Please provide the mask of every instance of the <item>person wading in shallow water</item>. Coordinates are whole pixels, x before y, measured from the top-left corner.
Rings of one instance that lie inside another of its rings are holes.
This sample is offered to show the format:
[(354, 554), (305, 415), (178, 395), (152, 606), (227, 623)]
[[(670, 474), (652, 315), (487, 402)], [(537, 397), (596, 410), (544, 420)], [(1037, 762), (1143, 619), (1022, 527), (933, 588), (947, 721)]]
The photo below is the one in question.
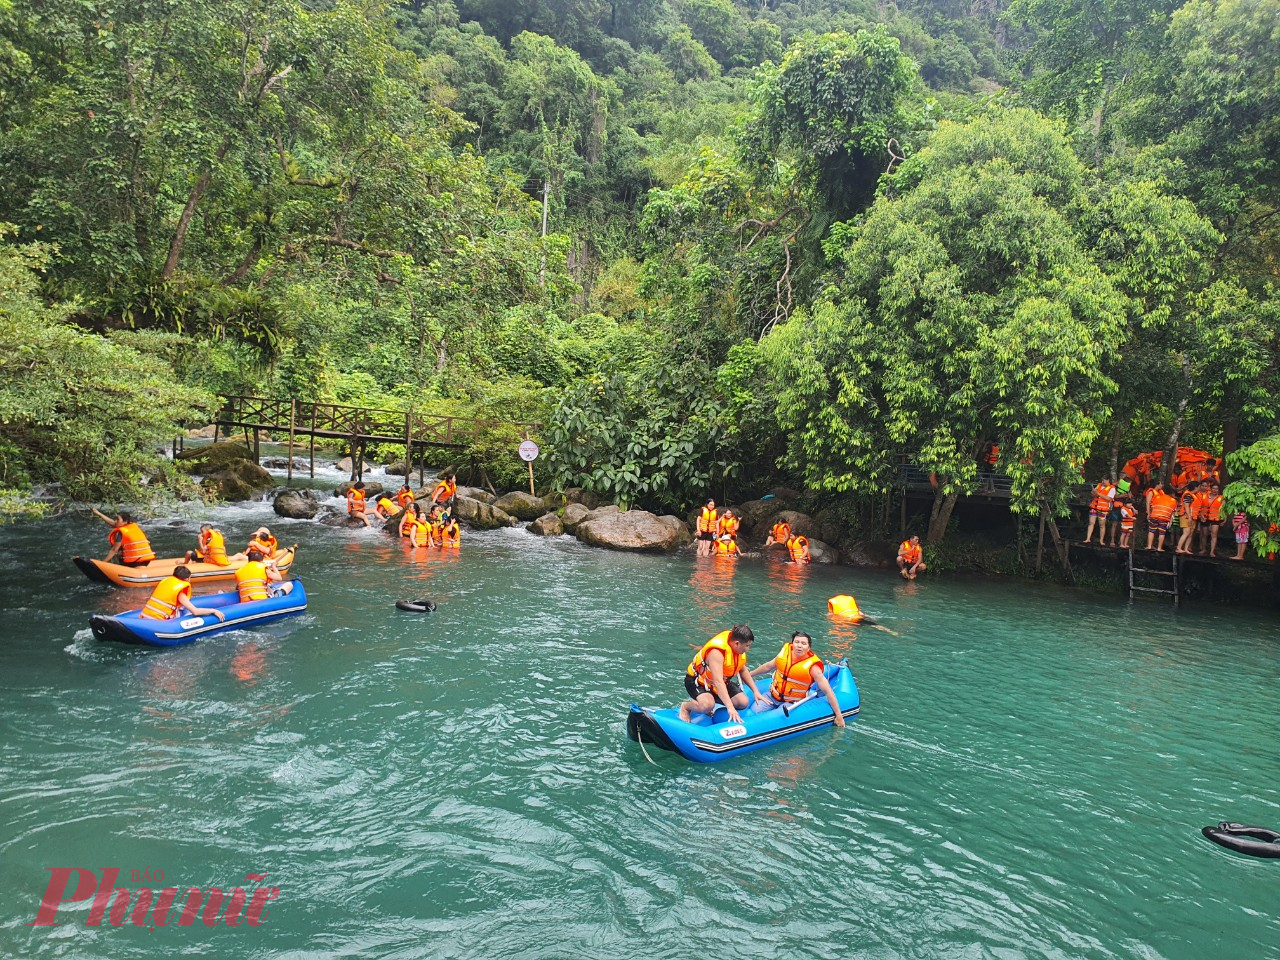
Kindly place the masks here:
[(697, 523), (697, 556), (707, 556), (711, 555), (718, 529), (718, 516), (714, 499), (708, 499), (700, 512)]
[(742, 723), (738, 709), (746, 707), (749, 701), (739, 682), (746, 684), (758, 699), (761, 695), (747, 666), (747, 652), (755, 638), (749, 626), (740, 624), (718, 634), (705, 643), (688, 666), (684, 680), (686, 690), (692, 699), (681, 703), (679, 709), (679, 717), (686, 722), (691, 721), (691, 713), (713, 714), (718, 701), (727, 708), (729, 719), (735, 723)]

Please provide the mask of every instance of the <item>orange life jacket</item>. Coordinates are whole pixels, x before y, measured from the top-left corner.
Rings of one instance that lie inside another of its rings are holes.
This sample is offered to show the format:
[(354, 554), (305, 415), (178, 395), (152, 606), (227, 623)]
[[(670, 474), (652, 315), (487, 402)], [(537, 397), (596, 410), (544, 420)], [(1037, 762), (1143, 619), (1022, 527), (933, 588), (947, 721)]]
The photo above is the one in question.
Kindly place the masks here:
[(1135, 505), (1128, 501), (1122, 501), (1119, 506), (1122, 530), (1132, 530), (1137, 512)]
[(443, 541), (442, 546), (447, 547), (460, 547), (460, 527), (457, 520), (451, 520), (443, 529)]
[(261, 561), (249, 561), (237, 570), (235, 575), (240, 602), (247, 602), (268, 599), (269, 595), (267, 587), (268, 578), (265, 566)]
[(255, 537), (250, 540), (246, 548), (246, 553), (250, 550), (257, 550), (262, 553), (264, 559), (269, 559), (274, 556), (278, 546), (278, 540), (273, 536), (268, 535), (267, 537)]
[(131, 522), (112, 529), (108, 535), (108, 541), (113, 546), (123, 540), (122, 561), (127, 564), (137, 564), (149, 562), (155, 559), (155, 554), (143, 532), (136, 522)]
[(396, 503), (401, 507), (405, 507), (414, 502), (415, 498), (413, 493), (408, 490), (400, 491), (396, 496)]
[(718, 531), (720, 535), (724, 535), (735, 536), (740, 524), (740, 522), (737, 517), (727, 514), (720, 518), (718, 524)]
[(722, 556), (730, 556), (738, 553), (737, 545), (735, 540), (731, 538), (726, 540), (722, 539), (716, 541), (716, 554)]
[(716, 531), (718, 525), (717, 522), (718, 513), (715, 509), (703, 507), (698, 522), (698, 529), (699, 533), (712, 533)]
[(806, 537), (802, 536), (796, 536), (787, 541), (787, 546), (791, 559), (796, 562), (807, 561), (811, 560), (808, 548), (808, 541)]
[(729, 643), (730, 630), (726, 630), (714, 636), (698, 651), (687, 669), (688, 675), (695, 677), (701, 686), (709, 690), (713, 690), (712, 675), (706, 659), (711, 650), (718, 650), (724, 655), (723, 676), (726, 680), (736, 677), (746, 665), (747, 657), (745, 652), (739, 657), (732, 649)]
[(355, 516), (363, 514), (364, 510), (366, 497), (362, 491), (353, 488), (348, 491), (347, 495), (348, 510), (349, 516)]
[(984, 459), (987, 464), (994, 467), (997, 463), (999, 458), (999, 446), (995, 444), (991, 444), (989, 447)]
[(202, 536), (200, 544), (201, 562), (222, 566), (227, 566), (230, 562), (226, 552), (224, 535), (215, 529)]
[(1188, 522), (1194, 518), (1198, 494), (1190, 492), (1184, 492), (1179, 499), (1178, 506), (1178, 514)]
[(1224, 503), (1224, 498), (1220, 494), (1209, 499), (1207, 505), (1207, 520), (1211, 522), (1218, 522), (1223, 519), (1222, 510)]
[[(402, 522), (402, 536), (410, 539), (414, 538), (416, 528), (420, 528), (427, 531), (426, 544), (429, 545), (431, 541), (429, 530), (430, 526), (425, 520), (411, 515), (407, 515)], [(421, 537), (417, 538), (421, 541)]]
[(922, 556), (922, 547), (918, 544), (913, 546), (909, 540), (903, 542), (900, 546), (900, 554), (905, 563), (909, 566), (913, 566), (919, 562)]
[(814, 665), (824, 667), (821, 659), (811, 652), (809, 656), (800, 661), (793, 661), (792, 643), (787, 642), (782, 648), (775, 660), (775, 672), (769, 695), (775, 700), (781, 702), (795, 702), (805, 697), (813, 683), (811, 670)]
[(791, 530), (789, 524), (785, 521), (780, 521), (773, 526), (771, 533), (774, 541), (778, 543), (786, 544), (791, 535)]
[(1207, 492), (1198, 492), (1193, 496), (1192, 514), (1197, 522), (1206, 522), (1209, 518), (1209, 496)]
[(431, 499), (435, 503), (444, 503), (456, 495), (456, 482), (449, 481), (441, 479), (437, 484), (433, 491)]
[(1091, 506), (1092, 511), (1104, 514), (1110, 510), (1111, 502), (1115, 489), (1109, 480), (1102, 480), (1094, 488)]
[(175, 576), (169, 576), (162, 580), (154, 589), (152, 594), (141, 611), (141, 616), (149, 619), (166, 620), (175, 616), (178, 611), (180, 598), (185, 594), (190, 595), (191, 584)]
[(1149, 505), (1149, 518), (1154, 521), (1167, 522), (1173, 515), (1177, 502), (1171, 495), (1159, 490), (1153, 490)]

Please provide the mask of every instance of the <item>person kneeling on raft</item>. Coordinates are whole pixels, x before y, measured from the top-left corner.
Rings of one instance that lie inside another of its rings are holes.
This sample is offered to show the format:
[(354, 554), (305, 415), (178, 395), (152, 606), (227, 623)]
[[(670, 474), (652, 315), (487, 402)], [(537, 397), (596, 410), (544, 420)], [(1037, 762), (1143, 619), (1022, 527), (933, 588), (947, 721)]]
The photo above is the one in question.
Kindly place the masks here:
[(796, 631), (789, 642), (785, 643), (775, 658), (751, 671), (753, 677), (774, 671), (773, 681), (767, 694), (758, 694), (751, 710), (758, 713), (801, 701), (807, 698), (814, 683), (824, 693), (833, 711), (835, 725), (842, 728), (846, 725), (836, 696), (826, 677), (823, 661), (813, 652), (809, 635), (801, 631)]
[(739, 624), (714, 636), (700, 649), (686, 670), (685, 688), (692, 699), (681, 703), (679, 710), (680, 720), (690, 721), (692, 711), (712, 716), (719, 700), (727, 709), (731, 722), (742, 723), (737, 707), (746, 707), (749, 701), (737, 679), (746, 684), (758, 699), (761, 695), (747, 666), (747, 652), (755, 637), (748, 626)]
[(219, 609), (195, 607), (190, 598), (191, 589), (189, 568), (185, 565), (178, 565), (174, 570), (172, 575), (163, 579), (154, 589), (152, 594), (139, 615), (148, 619), (166, 620), (177, 617), (180, 606), (193, 616), (214, 616), (220, 621), (225, 621), (225, 616)]

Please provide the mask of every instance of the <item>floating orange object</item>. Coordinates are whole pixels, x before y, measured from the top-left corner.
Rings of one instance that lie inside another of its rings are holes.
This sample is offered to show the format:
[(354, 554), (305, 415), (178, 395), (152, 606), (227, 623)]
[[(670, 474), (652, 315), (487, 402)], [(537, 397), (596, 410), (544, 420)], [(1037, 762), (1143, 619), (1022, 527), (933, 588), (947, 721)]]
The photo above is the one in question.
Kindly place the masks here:
[(847, 595), (838, 595), (828, 599), (828, 610), (835, 615), (847, 617), (857, 620), (861, 620), (863, 616), (854, 597)]

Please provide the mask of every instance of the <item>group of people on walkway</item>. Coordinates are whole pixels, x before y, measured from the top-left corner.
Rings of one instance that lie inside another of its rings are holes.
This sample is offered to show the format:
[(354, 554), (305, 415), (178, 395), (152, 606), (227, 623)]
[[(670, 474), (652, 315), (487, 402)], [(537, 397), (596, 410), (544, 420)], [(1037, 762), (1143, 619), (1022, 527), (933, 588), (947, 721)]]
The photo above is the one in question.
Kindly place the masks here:
[[(689, 723), (694, 713), (711, 716), (719, 704), (726, 708), (729, 720), (735, 723), (742, 723), (740, 711), (750, 704), (752, 711), (758, 713), (796, 703), (809, 697), (814, 686), (825, 696), (833, 711), (835, 726), (845, 726), (840, 705), (826, 676), (823, 661), (813, 650), (810, 635), (796, 630), (774, 658), (752, 670), (747, 663), (748, 652), (755, 639), (753, 631), (746, 624), (739, 624), (716, 635), (702, 645), (686, 669), (684, 687), (690, 698), (679, 705), (679, 718)], [(773, 675), (767, 692), (761, 692), (754, 679), (769, 673)], [(750, 688), (753, 696), (749, 698), (742, 687)]]
[[(1201, 478), (1180, 476), (1168, 484), (1158, 480), (1137, 497), (1131, 478), (1123, 474), (1118, 482), (1103, 475), (1091, 490), (1088, 524), (1083, 542), (1123, 549), (1135, 547), (1133, 537), (1141, 506), (1146, 518), (1146, 550), (1163, 551), (1167, 541), (1176, 554), (1216, 557), (1222, 524), (1228, 522), (1220, 482), (1215, 474)], [(1249, 519), (1242, 511), (1229, 517), (1236, 551), (1230, 559), (1243, 560), (1250, 536)]]

